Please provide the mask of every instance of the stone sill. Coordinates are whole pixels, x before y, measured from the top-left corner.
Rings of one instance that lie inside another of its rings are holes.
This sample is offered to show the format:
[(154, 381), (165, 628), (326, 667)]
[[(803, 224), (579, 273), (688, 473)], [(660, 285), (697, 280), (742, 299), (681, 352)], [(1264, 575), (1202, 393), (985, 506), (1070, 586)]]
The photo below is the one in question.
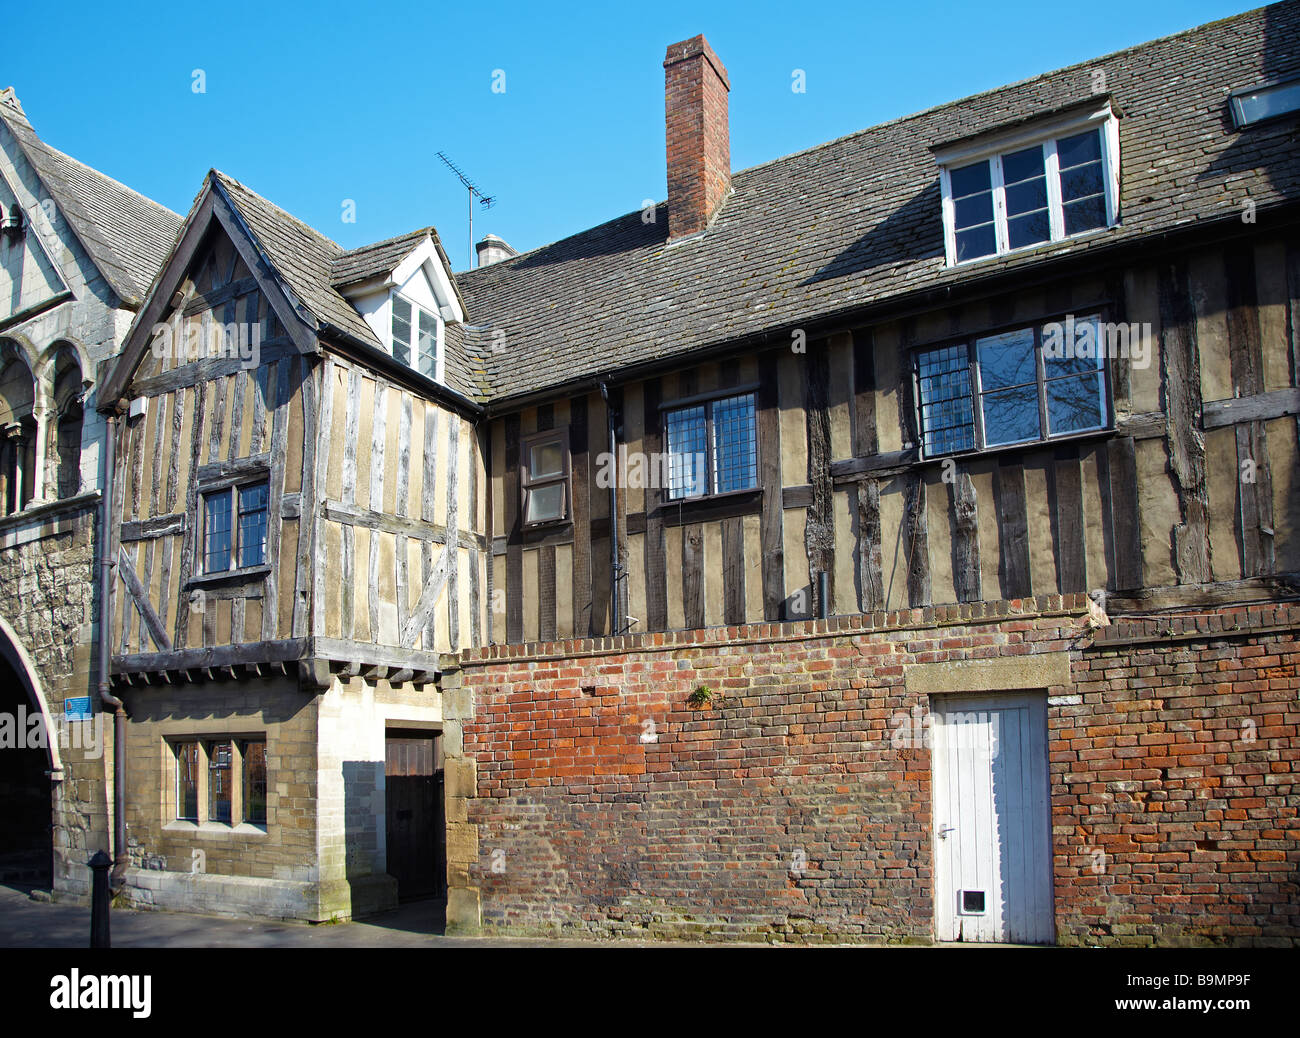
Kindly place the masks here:
[(204, 838), (248, 837), (263, 838), (268, 835), (268, 829), (263, 826), (243, 822), (233, 826), (224, 823), (214, 822), (197, 823), (181, 820), (174, 820), (163, 825), (163, 831), (170, 833), (184, 833)]

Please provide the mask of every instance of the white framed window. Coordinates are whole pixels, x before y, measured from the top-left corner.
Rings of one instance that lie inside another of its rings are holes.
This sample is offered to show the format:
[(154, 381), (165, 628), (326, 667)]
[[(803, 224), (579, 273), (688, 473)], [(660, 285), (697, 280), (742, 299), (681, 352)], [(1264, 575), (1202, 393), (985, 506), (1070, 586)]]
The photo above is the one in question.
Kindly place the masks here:
[(442, 381), (442, 329), (440, 317), (395, 292), (391, 296), (391, 351), (394, 358), (401, 363), (414, 368), (430, 379)]
[(1271, 81), (1235, 91), (1230, 96), (1231, 105), (1235, 126), (1241, 128), (1263, 121), (1300, 111), (1300, 77), (1287, 80)]
[(522, 445), (523, 460), (521, 486), (523, 524), (527, 526), (566, 521), (570, 514), (570, 462), (567, 430), (551, 430), (526, 438)]
[(955, 146), (935, 151), (940, 167), (946, 257), (949, 266), (996, 256), (1109, 227), (1118, 222), (1119, 172), (1118, 120), (1108, 104), (1083, 116), (1059, 117), (1029, 130), (1004, 133), (975, 146)]
[(1110, 352), (1108, 333), (1098, 314), (1025, 327), (919, 349), (913, 353), (912, 361), (918, 424), (923, 454), (926, 458), (1054, 439), (1106, 429), (1111, 421), (1104, 360)]

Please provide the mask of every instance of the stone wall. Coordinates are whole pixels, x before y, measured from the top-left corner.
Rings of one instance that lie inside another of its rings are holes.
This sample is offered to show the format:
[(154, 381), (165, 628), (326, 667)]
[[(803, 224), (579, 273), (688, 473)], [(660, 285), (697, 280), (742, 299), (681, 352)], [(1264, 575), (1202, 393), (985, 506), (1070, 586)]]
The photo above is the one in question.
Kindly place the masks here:
[[(929, 942), (933, 933), (930, 751), (924, 740), (897, 736), (946, 692), (1038, 688), (1047, 695), (1058, 943), (1297, 943), (1295, 864), (1300, 853), (1293, 779), (1297, 755), (1297, 605), (1164, 620), (1183, 640), (1172, 640), (1157, 626), (1114, 625), (1095, 646), (1083, 595), (800, 622), (481, 649), (463, 654), (465, 780), (465, 868), (451, 870), (452, 890), (488, 930), (668, 937)], [(716, 696), (697, 708), (687, 699), (703, 685)]]
[(51, 789), (54, 832), (53, 888), (55, 895), (74, 898), (88, 895), (90, 874), (85, 864), (96, 850), (109, 848), (107, 801), (112, 767), (111, 718), (98, 710), (95, 591), (91, 578), (95, 556), (97, 495), (86, 495), (78, 499), (30, 509), (21, 514), (0, 519), (0, 614), (31, 663), (31, 678), (38, 684), (51, 718), (57, 723), (68, 697), (91, 697), (96, 719), (94, 739), (58, 747), (63, 771), (54, 773)]

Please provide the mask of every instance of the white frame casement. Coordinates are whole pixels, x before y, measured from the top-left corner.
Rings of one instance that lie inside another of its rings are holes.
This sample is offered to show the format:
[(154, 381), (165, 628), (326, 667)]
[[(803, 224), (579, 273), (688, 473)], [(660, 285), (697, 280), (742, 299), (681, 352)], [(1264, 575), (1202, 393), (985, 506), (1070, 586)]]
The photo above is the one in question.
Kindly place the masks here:
[[(405, 345), (411, 354), (406, 365), (414, 370), (440, 383), (444, 382), (444, 321), (439, 314), (395, 289), (389, 292), (388, 315), (388, 326), (389, 332), (387, 343), (389, 352), (396, 360), (395, 351), (396, 345), (392, 330), (394, 319), (394, 302), (399, 299), (411, 309), (411, 341)], [(420, 365), (419, 334), (419, 320), (421, 313), (434, 320), (435, 332), (434, 354), (435, 358), (434, 372), (430, 374), (421, 370)]]
[[(1024, 126), (933, 150), (940, 174), (946, 264), (952, 266), (970, 264), (1101, 232), (1119, 223), (1119, 170), (1120, 166), (1118, 116), (1107, 100), (1099, 107), (1062, 115)], [(1101, 128), (1101, 155), (1106, 216), (1106, 225), (1069, 236), (1065, 234), (1056, 143), (1059, 139), (1079, 134), (1095, 128)], [(1050, 232), (1049, 240), (1011, 248), (1008, 238), (1008, 222), (1002, 164), (1002, 156), (1037, 145), (1044, 145), (1045, 174)], [(955, 218), (950, 172), (982, 161), (989, 161), (996, 252), (959, 261), (957, 257)]]

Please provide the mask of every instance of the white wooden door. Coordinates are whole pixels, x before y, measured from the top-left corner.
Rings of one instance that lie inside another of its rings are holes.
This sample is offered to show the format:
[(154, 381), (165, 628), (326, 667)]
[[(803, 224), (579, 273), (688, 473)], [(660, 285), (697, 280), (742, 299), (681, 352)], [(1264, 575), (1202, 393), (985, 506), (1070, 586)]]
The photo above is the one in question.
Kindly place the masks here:
[(989, 696), (938, 697), (932, 729), (936, 936), (941, 941), (1053, 943), (1055, 939), (1045, 695), (1039, 693)]

